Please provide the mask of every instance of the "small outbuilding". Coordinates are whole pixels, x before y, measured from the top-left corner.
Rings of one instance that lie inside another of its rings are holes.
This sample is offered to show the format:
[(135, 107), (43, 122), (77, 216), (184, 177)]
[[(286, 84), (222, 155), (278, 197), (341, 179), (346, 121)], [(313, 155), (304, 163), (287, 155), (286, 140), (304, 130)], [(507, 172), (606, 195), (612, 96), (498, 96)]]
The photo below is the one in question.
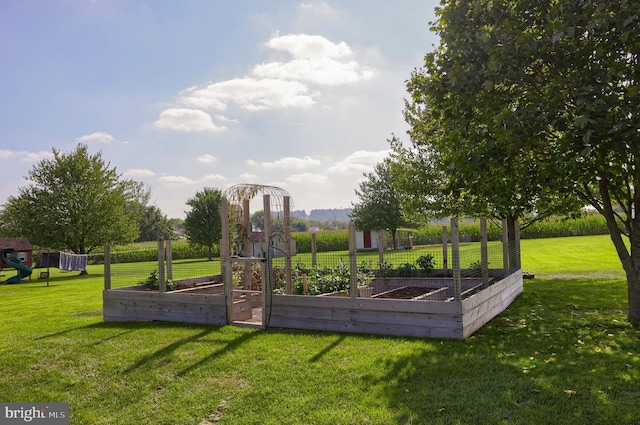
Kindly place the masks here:
[[(356, 249), (359, 251), (373, 251), (378, 250), (381, 245), (385, 250), (388, 245), (392, 246), (391, 241), (387, 241), (387, 231), (383, 230), (365, 230), (361, 231), (356, 231)], [(413, 229), (398, 228), (396, 232), (396, 240), (395, 246), (400, 249), (412, 249), (414, 245), (413, 242)]]
[[(33, 247), (27, 238), (0, 238), (0, 252), (5, 249), (10, 248), (14, 249), (12, 256), (19, 259), (25, 266), (32, 266), (33, 262)], [(14, 267), (2, 261), (0, 261), (0, 270), (7, 268), (12, 268)]]
[[(360, 251), (377, 250), (380, 245), (379, 236), (380, 231), (374, 230), (363, 230), (361, 231), (356, 231), (355, 235), (356, 239), (356, 249)], [(382, 242), (382, 246), (384, 246), (384, 240)], [(384, 231), (382, 231), (383, 237), (384, 238)]]

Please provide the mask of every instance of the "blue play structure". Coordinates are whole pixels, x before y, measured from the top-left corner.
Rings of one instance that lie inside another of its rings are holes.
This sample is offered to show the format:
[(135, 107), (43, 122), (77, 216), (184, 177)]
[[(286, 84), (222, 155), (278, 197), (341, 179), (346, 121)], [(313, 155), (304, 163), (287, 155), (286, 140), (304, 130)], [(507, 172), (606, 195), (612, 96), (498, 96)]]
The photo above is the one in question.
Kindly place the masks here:
[(22, 279), (31, 275), (32, 273), (32, 268), (28, 266), (22, 264), (22, 262), (19, 258), (11, 256), (15, 250), (12, 248), (4, 248), (1, 253), (1, 257), (2, 261), (11, 267), (17, 269), (17, 275), (6, 280), (5, 282), (10, 284), (15, 283), (21, 283)]

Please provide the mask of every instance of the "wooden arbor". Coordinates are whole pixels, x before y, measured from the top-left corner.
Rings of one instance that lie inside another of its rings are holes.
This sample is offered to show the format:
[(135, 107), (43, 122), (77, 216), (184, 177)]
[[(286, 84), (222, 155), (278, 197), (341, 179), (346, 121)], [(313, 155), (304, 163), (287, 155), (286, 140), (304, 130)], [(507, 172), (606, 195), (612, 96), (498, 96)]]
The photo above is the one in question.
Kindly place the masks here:
[[(282, 218), (282, 233), (279, 238), (282, 242), (280, 248), (285, 264), (285, 293), (292, 294), (291, 251), (291, 230), (290, 219), (291, 197), (285, 190), (274, 186), (251, 184), (237, 184), (224, 191), (221, 206), (222, 236), (220, 248), (221, 269), (227, 303), (227, 315), (229, 324), (247, 319), (246, 310), (251, 310), (258, 305), (262, 307), (262, 326), (267, 326), (269, 318), (271, 291), (268, 272), (270, 273), (268, 261), (274, 248), (274, 237), (272, 211), (278, 212), (278, 218)], [(253, 232), (251, 221), (250, 202), (259, 194), (263, 195), (264, 224), (261, 232)], [(241, 287), (234, 287), (233, 277), (234, 263), (243, 269)], [(259, 264), (261, 272), (260, 285), (254, 278), (254, 264)], [(244, 309), (236, 307), (243, 302), (248, 306)], [(259, 297), (261, 302), (252, 301)]]

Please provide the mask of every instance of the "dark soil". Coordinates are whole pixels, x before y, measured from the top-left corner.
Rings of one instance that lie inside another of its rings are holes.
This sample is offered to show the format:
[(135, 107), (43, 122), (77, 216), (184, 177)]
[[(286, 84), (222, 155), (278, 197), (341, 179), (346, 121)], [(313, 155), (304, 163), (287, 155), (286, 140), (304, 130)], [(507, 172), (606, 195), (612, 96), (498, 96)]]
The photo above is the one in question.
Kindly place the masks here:
[(428, 293), (440, 288), (404, 287), (374, 295), (376, 298), (381, 298), (404, 299), (412, 299)]

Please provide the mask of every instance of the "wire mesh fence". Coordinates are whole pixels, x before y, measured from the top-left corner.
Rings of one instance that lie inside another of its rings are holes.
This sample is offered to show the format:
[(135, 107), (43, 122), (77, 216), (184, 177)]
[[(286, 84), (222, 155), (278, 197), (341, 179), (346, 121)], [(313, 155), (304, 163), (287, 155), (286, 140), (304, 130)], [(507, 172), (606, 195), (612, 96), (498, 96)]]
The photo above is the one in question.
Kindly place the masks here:
[[(270, 258), (266, 272), (260, 261), (242, 264), (232, 262), (232, 277), (234, 286), (252, 290), (262, 290), (265, 282), (269, 282), (274, 293), (283, 293), (315, 295), (337, 292), (348, 293), (352, 283), (351, 259), (353, 254), (356, 264), (355, 281), (358, 287), (366, 287), (376, 279), (385, 278), (452, 278), (457, 269), (461, 278), (481, 278), (493, 281), (506, 276), (519, 268), (519, 242), (515, 240), (504, 243), (493, 232), (492, 240), (477, 242), (477, 235), (459, 234), (457, 248), (454, 253), (452, 234), (448, 233), (441, 243), (395, 245), (402, 247), (395, 249), (361, 250), (352, 253), (350, 250), (298, 253), (290, 257), (291, 277), (287, 279), (287, 262), (282, 253), (282, 246), (276, 252), (259, 254)], [(222, 274), (220, 258), (172, 259), (170, 244), (162, 263), (156, 261), (125, 262), (124, 259), (139, 258), (149, 259), (149, 248), (143, 250), (111, 253), (110, 272), (111, 288), (141, 284), (157, 284), (161, 267), (167, 282)], [(88, 261), (98, 263), (104, 260), (104, 254), (93, 254)], [(158, 249), (152, 251), (157, 256)], [(480, 232), (472, 228), (471, 232)]]
[[(131, 262), (131, 258), (140, 257), (149, 258), (149, 249), (115, 252), (110, 254), (110, 286), (113, 288), (143, 284), (147, 284), (151, 286), (157, 285), (161, 266), (166, 280), (170, 283), (184, 279), (220, 275), (220, 260), (217, 256), (209, 260), (205, 258), (184, 259), (172, 260), (170, 254), (163, 258), (163, 264), (158, 263), (158, 249), (150, 249), (156, 259), (152, 260)], [(104, 253), (90, 254), (87, 262), (95, 264), (104, 263)], [(127, 263), (121, 260), (127, 258)]]

